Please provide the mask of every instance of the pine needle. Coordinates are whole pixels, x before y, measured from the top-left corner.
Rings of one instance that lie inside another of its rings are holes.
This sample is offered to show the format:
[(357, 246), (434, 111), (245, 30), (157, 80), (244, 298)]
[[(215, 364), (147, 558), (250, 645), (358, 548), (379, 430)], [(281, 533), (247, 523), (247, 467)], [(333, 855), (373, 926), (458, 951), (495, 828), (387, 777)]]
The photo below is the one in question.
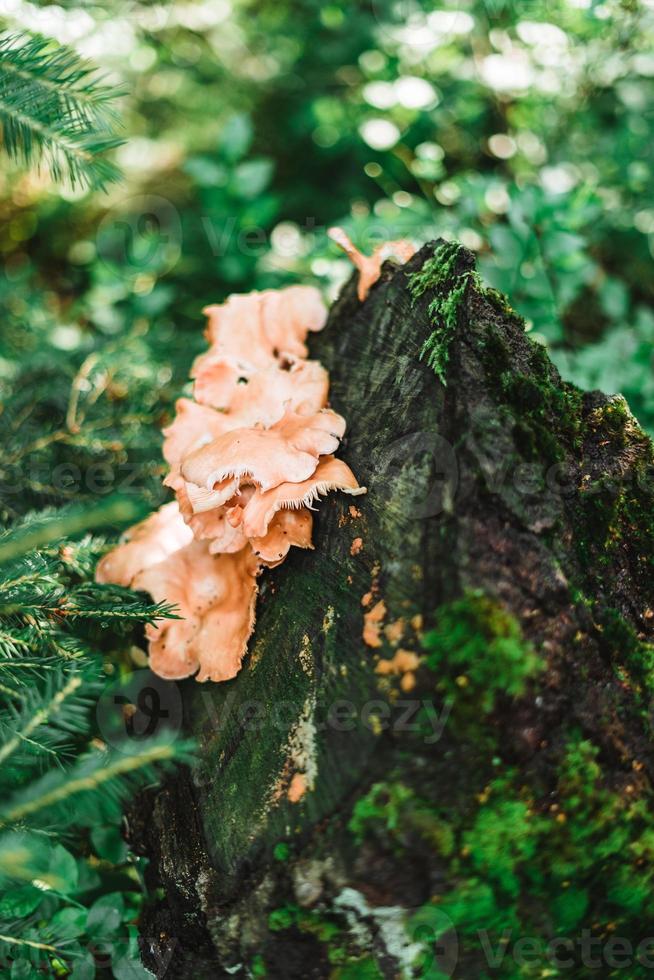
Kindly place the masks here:
[(105, 157), (106, 152), (124, 142), (115, 135), (116, 114), (110, 103), (122, 92), (103, 84), (92, 67), (88, 65), (71, 49), (41, 36), (22, 33), (0, 36), (0, 117), (4, 147), (11, 157), (29, 166), (45, 166), (56, 181), (67, 181), (73, 186), (102, 188), (119, 177), (119, 171)]

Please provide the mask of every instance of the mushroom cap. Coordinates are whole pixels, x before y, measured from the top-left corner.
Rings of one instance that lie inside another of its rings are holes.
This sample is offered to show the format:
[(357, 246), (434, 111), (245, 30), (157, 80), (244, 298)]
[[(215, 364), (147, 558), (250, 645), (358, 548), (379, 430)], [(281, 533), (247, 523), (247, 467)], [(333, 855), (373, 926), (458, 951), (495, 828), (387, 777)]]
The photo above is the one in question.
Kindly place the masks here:
[(292, 546), (308, 549), (312, 549), (312, 531), (313, 519), (310, 512), (306, 507), (295, 510), (285, 509), (277, 512), (271, 521), (266, 534), (262, 537), (249, 539), (254, 555), (263, 563), (269, 567), (274, 567), (282, 562)]
[(257, 292), (242, 295), (230, 295), (225, 303), (207, 306), (203, 311), (208, 318), (205, 334), (211, 346), (211, 352), (230, 356), (246, 365), (250, 365), (256, 369), (264, 369), (277, 358), (274, 346), (266, 334), (262, 312), (262, 294)]
[(231, 356), (244, 365), (250, 364), (257, 369), (264, 369), (270, 361), (280, 357), (304, 358), (307, 354), (305, 340), (308, 332), (323, 329), (328, 313), (318, 290), (310, 286), (293, 286), (278, 290), (269, 290), (241, 295), (231, 295), (225, 303), (207, 306), (203, 311), (209, 318), (205, 332), (213, 352)]
[(249, 360), (240, 359), (225, 353), (219, 348), (211, 348), (195, 359), (189, 376), (193, 379), (193, 396), (198, 403), (211, 406), (225, 412), (229, 410), (234, 395), (241, 385), (246, 385), (258, 372), (279, 369), (277, 360), (271, 358), (264, 367), (258, 367)]
[(211, 550), (217, 552), (236, 552), (246, 546), (247, 540), (238, 525), (228, 519), (230, 509), (224, 503), (238, 491), (238, 479), (227, 481), (216, 490), (209, 491), (184, 480), (178, 466), (174, 466), (164, 480), (164, 485), (170, 487), (175, 491), (176, 499), (181, 517), (191, 530), (195, 538), (204, 540), (209, 539), (212, 543)]
[(324, 327), (327, 317), (327, 310), (320, 293), (314, 286), (295, 285), (277, 290), (266, 290), (261, 294), (264, 331), (274, 350), (283, 357), (306, 358), (308, 351), (304, 342), (309, 331), (319, 331)]
[(254, 425), (259, 422), (265, 425), (272, 425), (281, 418), (286, 408), (308, 413), (318, 411), (327, 405), (329, 386), (329, 374), (318, 361), (292, 361), (281, 367), (274, 367), (251, 377), (247, 384), (240, 384), (232, 395), (227, 412), (243, 420), (242, 424)]
[(254, 482), (265, 490), (286, 482), (299, 483), (309, 478), (316, 468), (316, 461), (321, 454), (332, 452), (338, 447), (339, 437), (346, 427), (342, 417), (328, 410), (302, 416), (291, 410), (277, 423), (270, 428), (245, 428), (233, 430), (188, 455), (182, 462), (181, 471), (184, 479), (213, 491), (219, 483), (235, 478), (246, 478), (246, 482)]
[[(215, 553), (221, 552), (230, 553), (239, 551), (247, 545), (247, 540), (241, 528), (229, 521), (229, 509), (222, 501), (223, 494), (219, 491), (210, 492), (187, 482), (180, 476), (176, 492), (176, 496), (183, 519), (191, 529), (195, 538), (210, 541), (210, 552)], [(195, 499), (196, 495), (201, 495), (202, 505), (197, 509)], [(229, 496), (233, 495), (238, 481), (233, 481), (233, 485), (229, 492)], [(216, 497), (221, 498), (221, 502), (217, 504), (212, 500)], [(208, 501), (213, 502), (208, 507)]]
[(313, 286), (296, 285), (277, 290), (268, 290), (241, 295), (231, 295), (224, 304), (207, 306), (204, 311), (209, 318), (205, 334), (213, 348), (264, 368), (266, 359), (282, 356), (306, 357), (307, 350), (304, 342), (308, 332), (322, 329), (326, 321), (327, 311), (319, 291)]
[(275, 362), (262, 371), (249, 366), (239, 365), (221, 355), (206, 359), (203, 363), (196, 362), (194, 390), (194, 397), (203, 405), (210, 405), (224, 413), (226, 421), (234, 420), (230, 428), (237, 422), (241, 426), (250, 426), (259, 423), (269, 426), (275, 423), (283, 415), (285, 407), (302, 408), (307, 411), (317, 411), (327, 404), (329, 380), (326, 370), (316, 361), (294, 361), (282, 364)]
[(321, 457), (313, 474), (303, 482), (286, 482), (267, 490), (258, 490), (254, 493), (244, 509), (242, 517), (244, 532), (248, 538), (258, 538), (265, 535), (274, 516), (279, 510), (287, 508), (291, 509), (311, 506), (312, 502), (331, 490), (341, 490), (353, 495), (366, 493), (366, 488), (360, 487), (350, 468), (343, 461), (330, 456)]
[(179, 620), (162, 620), (145, 628), (149, 643), (151, 669), (160, 676), (169, 679), (183, 679), (198, 671), (197, 680), (225, 680), (235, 676), (239, 669), (254, 623), (254, 609), (257, 591), (256, 576), (259, 566), (248, 547), (234, 554), (211, 555), (207, 542), (195, 540), (165, 560), (143, 571), (134, 579), (133, 588), (149, 592), (154, 600), (174, 603), (178, 608)]
[(115, 584), (129, 587), (138, 573), (145, 569), (162, 561), (192, 541), (193, 534), (182, 518), (176, 501), (172, 501), (160, 508), (143, 521), (130, 528), (122, 537), (121, 542), (101, 559), (96, 570), (96, 582), (103, 584)]
[[(193, 514), (198, 515), (210, 512), (220, 506), (225, 492), (225, 487), (220, 487), (219, 489), (210, 491), (205, 488), (198, 487), (195, 484), (184, 481), (184, 488)], [(232, 490), (235, 493), (237, 489), (237, 481), (230, 481)]]
[(176, 413), (172, 423), (162, 430), (164, 436), (163, 451), (164, 458), (172, 466), (177, 465), (188, 452), (203, 445), (235, 427), (235, 423), (225, 415), (205, 405), (199, 404), (187, 398), (181, 398), (176, 401), (175, 408)]
[(345, 432), (346, 426), (345, 419), (330, 409), (324, 409), (320, 411), (311, 413), (300, 413), (291, 408), (287, 408), (282, 418), (271, 427), (271, 431), (282, 434), (284, 438), (297, 449), (310, 453), (316, 456), (332, 454), (338, 449), (339, 443)]

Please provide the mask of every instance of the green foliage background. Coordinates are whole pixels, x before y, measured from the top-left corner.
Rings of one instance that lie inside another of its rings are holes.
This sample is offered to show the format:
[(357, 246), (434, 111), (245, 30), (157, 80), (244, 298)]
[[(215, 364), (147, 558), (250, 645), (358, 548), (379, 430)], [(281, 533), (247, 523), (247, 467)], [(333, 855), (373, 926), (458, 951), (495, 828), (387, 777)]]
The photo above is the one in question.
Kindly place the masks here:
[(140, 371), (170, 370), (156, 407), (164, 412), (201, 340), (201, 306), (230, 292), (313, 278), (332, 287), (348, 273), (345, 262), (325, 240), (325, 226), (342, 221), (367, 248), (382, 237), (448, 235), (476, 250), (484, 279), (507, 293), (571, 379), (625, 394), (644, 425), (654, 427), (654, 392), (649, 354), (653, 334), (651, 265), (654, 219), (651, 154), (654, 65), (651, 4), (639, 2), (465, 0), (439, 5), (377, 0), (370, 4), (189, 2), (156, 6), (134, 2), (84, 6), (17, 4), (7, 27), (40, 29), (91, 57), (126, 94), (119, 103), (124, 143), (113, 155), (124, 176), (105, 193), (61, 190), (44, 177), (7, 167), (2, 179), (3, 331), (13, 342), (2, 363), (4, 376), (16, 370), (16, 356), (49, 352), (70, 364), (111, 342), (123, 352), (129, 331), (138, 331)]
[[(141, 663), (133, 623), (156, 613), (99, 591), (77, 624), (53, 627), (53, 608), (34, 614), (38, 596), (86, 595), (103, 539), (84, 538), (72, 551), (61, 549), (72, 526), (62, 508), (96, 506), (114, 494), (146, 508), (162, 501), (159, 429), (183, 389), (193, 355), (202, 348), (202, 307), (233, 292), (314, 279), (333, 296), (350, 269), (324, 235), (329, 224), (342, 223), (365, 250), (386, 238), (456, 238), (475, 251), (485, 281), (505, 292), (569, 380), (624, 394), (643, 425), (654, 433), (653, 315), (654, 175), (650, 148), (654, 135), (654, 9), (650, 0), (456, 0), (435, 5), (417, 0), (349, 2), (222, 0), (40, 4), (16, 0), (4, 6), (2, 28), (37, 32), (70, 46), (104, 70), (107, 89), (120, 88), (119, 129), (94, 115), (91, 148), (100, 155), (95, 172), (77, 171), (77, 184), (53, 183), (48, 170), (4, 160), (0, 180), (0, 396), (3, 444), (0, 466), (0, 518), (14, 542), (22, 527), (55, 523), (36, 550), (15, 549), (1, 567), (0, 614), (9, 639), (0, 641), (1, 690), (0, 755), (14, 735), (82, 671), (84, 697), (58, 740), (56, 717), (38, 729), (40, 747), (16, 756), (16, 767), (5, 767), (0, 789), (32, 795), (38, 780), (86, 762), (94, 738), (93, 699), (108, 669), (127, 674)], [(92, 978), (98, 962), (85, 951), (98, 928), (105, 929), (114, 976), (136, 976), (134, 932), (141, 886), (116, 829), (119, 807), (95, 822), (83, 813), (76, 834), (63, 835), (59, 824), (0, 826), (0, 870), (12, 899), (0, 898), (0, 969), (13, 978), (36, 976), (46, 958), (52, 972)], [(0, 116), (5, 122), (21, 93), (0, 91)], [(110, 508), (95, 523), (109, 534), (123, 523)], [(69, 104), (66, 124), (77, 134), (78, 104)], [(45, 921), (54, 954), (29, 945), (43, 940)], [(119, 607), (126, 612), (122, 630), (108, 622)], [(62, 175), (68, 167), (66, 153), (49, 161)], [(39, 670), (21, 675), (19, 665), (37, 657)], [(115, 164), (123, 177), (99, 191), (93, 184), (113, 178)], [(17, 852), (25, 857), (20, 872), (11, 864)], [(46, 518), (26, 516), (53, 507)]]

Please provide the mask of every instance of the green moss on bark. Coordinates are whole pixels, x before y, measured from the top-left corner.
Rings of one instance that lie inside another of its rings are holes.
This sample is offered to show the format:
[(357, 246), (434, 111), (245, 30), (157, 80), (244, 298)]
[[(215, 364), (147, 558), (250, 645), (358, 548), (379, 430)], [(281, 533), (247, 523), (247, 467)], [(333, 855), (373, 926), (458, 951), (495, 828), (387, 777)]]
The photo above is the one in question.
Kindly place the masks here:
[(492, 712), (501, 695), (516, 696), (524, 693), (527, 680), (542, 668), (542, 662), (531, 645), (525, 642), (520, 625), (500, 604), (479, 592), (474, 592), (442, 607), (436, 612), (434, 628), (426, 634), (424, 641), (428, 665), (439, 677), (437, 688), (470, 710), (475, 717)]
[(422, 346), (420, 354), (445, 385), (450, 345), (456, 331), (460, 307), (471, 279), (477, 279), (477, 273), (468, 268), (462, 268), (461, 259), (465, 252), (457, 242), (445, 242), (436, 248), (433, 257), (426, 262), (421, 269), (409, 277), (409, 289), (414, 301), (427, 292), (435, 293), (427, 310), (436, 328)]
[(574, 503), (575, 527), (575, 545), (582, 563), (596, 571), (596, 579), (602, 580), (616, 564), (628, 567), (636, 583), (649, 587), (654, 566), (654, 456), (651, 442), (641, 429), (622, 396), (615, 396), (583, 416), (581, 438), (591, 464), (580, 476), (578, 496)]
[[(572, 726), (551, 754), (549, 766), (553, 782), (537, 769), (525, 770), (507, 762), (497, 736), (496, 720), (492, 713), (482, 713), (478, 723), (485, 731), (489, 768), (467, 765), (458, 793), (451, 799), (425, 769), (399, 769), (357, 801), (349, 826), (359, 842), (392, 841), (397, 856), (407, 862), (428, 848), (444, 867), (440, 880), (448, 882), (407, 923), (409, 935), (427, 935), (433, 945), (454, 928), (459, 944), (459, 975), (516, 978), (548, 975), (565, 960), (565, 976), (589, 977), (588, 950), (593, 949), (597, 970), (611, 964), (611, 938), (617, 934), (633, 947), (630, 977), (650, 975), (636, 954), (644, 935), (643, 924), (654, 917), (654, 795), (641, 776), (642, 765), (635, 759), (618, 780), (608, 778), (606, 763), (598, 747)], [(430, 661), (436, 687), (442, 689), (442, 671), (453, 677), (463, 664), (477, 683), (501, 689), (501, 677), (516, 694), (523, 692), (526, 679), (537, 687), (542, 676), (532, 650), (523, 646), (518, 626), (496, 603), (478, 595), (447, 606), (436, 614), (439, 657)], [(605, 621), (605, 642), (629, 647), (628, 658), (633, 670), (651, 681), (651, 654), (617, 616)], [(524, 937), (534, 937), (529, 972), (514, 944)], [(488, 949), (500, 951), (493, 969), (489, 970)], [(457, 714), (457, 739), (469, 737), (469, 729), (459, 727)], [(565, 958), (555, 943), (565, 938)]]

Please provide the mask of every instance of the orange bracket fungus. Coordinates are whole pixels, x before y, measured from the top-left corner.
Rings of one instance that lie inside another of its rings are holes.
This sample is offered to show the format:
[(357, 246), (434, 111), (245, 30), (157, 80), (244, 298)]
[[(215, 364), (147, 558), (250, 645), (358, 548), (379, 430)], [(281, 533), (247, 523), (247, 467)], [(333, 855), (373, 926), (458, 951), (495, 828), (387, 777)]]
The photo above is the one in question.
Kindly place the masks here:
[(357, 294), (361, 303), (367, 298), (370, 288), (376, 283), (380, 276), (383, 263), (386, 259), (393, 257), (405, 264), (415, 253), (415, 249), (409, 241), (403, 240), (385, 242), (375, 248), (371, 256), (364, 255), (357, 249), (343, 229), (335, 227), (328, 230), (329, 237), (345, 252), (359, 272), (359, 278)]
[[(312, 548), (312, 506), (323, 494), (336, 489), (355, 495), (365, 493), (348, 466), (334, 456), (345, 431), (345, 420), (327, 407), (329, 383), (327, 372), (318, 362), (307, 360), (307, 332), (323, 329), (327, 313), (319, 293), (314, 287), (297, 286), (230, 297), (224, 304), (207, 307), (209, 348), (192, 366), (193, 399), (178, 399), (174, 421), (164, 430), (163, 455), (170, 469), (164, 482), (177, 498), (125, 533), (122, 542), (102, 559), (97, 568), (97, 581), (148, 591), (155, 600), (175, 604), (180, 619), (162, 620), (146, 628), (151, 669), (164, 678), (224, 681), (237, 675), (254, 625), (258, 575), (283, 561), (291, 547)], [(376, 277), (368, 269), (365, 280), (367, 290)], [(367, 260), (380, 268), (381, 258)]]

